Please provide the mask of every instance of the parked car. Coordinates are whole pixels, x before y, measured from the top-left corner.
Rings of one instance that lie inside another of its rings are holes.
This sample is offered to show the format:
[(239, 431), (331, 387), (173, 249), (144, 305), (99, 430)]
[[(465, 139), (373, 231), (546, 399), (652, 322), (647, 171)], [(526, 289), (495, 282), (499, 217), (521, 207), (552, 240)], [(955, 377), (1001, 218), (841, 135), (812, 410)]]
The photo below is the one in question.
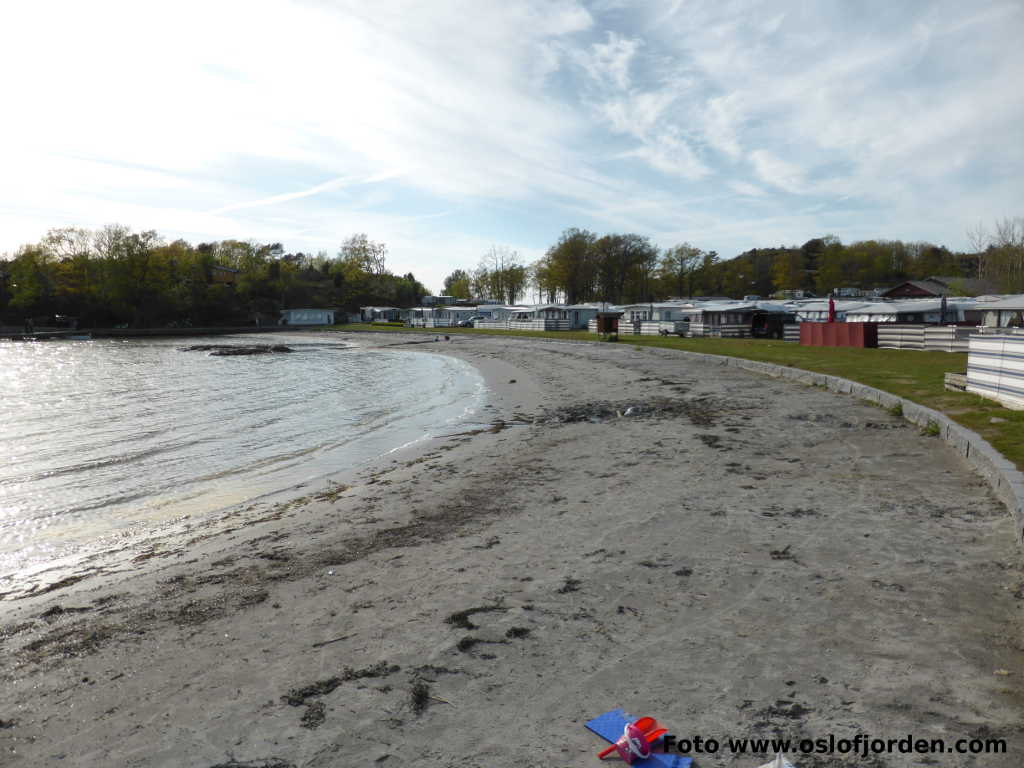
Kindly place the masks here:
[(476, 321), (486, 319), (482, 316), (473, 316), (458, 322), (457, 327), (474, 327)]

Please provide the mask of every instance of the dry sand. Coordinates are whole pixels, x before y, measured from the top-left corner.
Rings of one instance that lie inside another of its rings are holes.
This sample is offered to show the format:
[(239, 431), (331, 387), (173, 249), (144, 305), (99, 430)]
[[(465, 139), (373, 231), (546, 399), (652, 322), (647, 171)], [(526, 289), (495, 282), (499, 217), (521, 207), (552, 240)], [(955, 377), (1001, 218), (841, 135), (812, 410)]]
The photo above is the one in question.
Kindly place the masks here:
[[(614, 707), (656, 716), (678, 736), (902, 737), (1007, 739), (1007, 755), (879, 756), (856, 762), (829, 756), (791, 757), (799, 767), (924, 765), (1017, 768), (1024, 764), (1024, 610), (1024, 572), (1007, 513), (950, 449), (885, 412), (840, 395), (629, 346), (458, 336), (450, 343), (412, 346), (456, 355), (479, 366), (492, 386), (488, 431), (451, 436), (290, 503), (263, 506), (67, 573), (44, 592), (9, 594), (0, 604), (0, 766), (594, 766), (601, 741), (582, 727), (587, 719)], [(757, 766), (758, 758), (726, 753), (698, 757), (697, 766)], [(361, 344), (399, 345), (405, 337), (361, 335)]]

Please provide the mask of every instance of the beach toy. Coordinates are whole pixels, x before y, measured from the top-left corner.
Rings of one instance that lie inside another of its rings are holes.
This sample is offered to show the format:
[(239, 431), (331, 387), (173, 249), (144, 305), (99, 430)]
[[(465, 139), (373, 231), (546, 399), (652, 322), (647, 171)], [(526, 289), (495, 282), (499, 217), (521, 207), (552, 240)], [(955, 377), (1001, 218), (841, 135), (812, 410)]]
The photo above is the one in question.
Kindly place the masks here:
[(649, 717), (641, 717), (633, 723), (627, 723), (620, 738), (612, 745), (598, 754), (598, 758), (603, 758), (615, 751), (619, 752), (620, 757), (628, 764), (632, 764), (636, 759), (645, 759), (651, 756), (651, 744), (667, 732), (666, 728), (661, 728), (656, 719)]
[(635, 718), (619, 708), (605, 713), (585, 723), (586, 728), (613, 745), (600, 754), (603, 756), (617, 750), (617, 744), (627, 736), (628, 726), (634, 726), (633, 738), (644, 736), (639, 743), (632, 744), (640, 752), (648, 757), (638, 757), (631, 753), (630, 747), (626, 742), (622, 746), (631, 754), (632, 760), (620, 753), (624, 761), (638, 768), (689, 768), (693, 762), (691, 757), (678, 754), (671, 754), (657, 751), (656, 743), (668, 730), (659, 725), (654, 718)]

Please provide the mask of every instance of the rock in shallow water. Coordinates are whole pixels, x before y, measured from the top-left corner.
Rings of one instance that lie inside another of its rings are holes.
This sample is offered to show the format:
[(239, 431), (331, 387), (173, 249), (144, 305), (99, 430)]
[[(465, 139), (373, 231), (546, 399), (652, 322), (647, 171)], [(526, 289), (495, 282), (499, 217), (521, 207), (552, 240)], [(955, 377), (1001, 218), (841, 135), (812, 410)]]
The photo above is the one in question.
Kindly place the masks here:
[(181, 348), (180, 351), (207, 351), (212, 356), (232, 356), (286, 353), (295, 351), (286, 345), (248, 345), (244, 346), (226, 345), (193, 345), (193, 346)]

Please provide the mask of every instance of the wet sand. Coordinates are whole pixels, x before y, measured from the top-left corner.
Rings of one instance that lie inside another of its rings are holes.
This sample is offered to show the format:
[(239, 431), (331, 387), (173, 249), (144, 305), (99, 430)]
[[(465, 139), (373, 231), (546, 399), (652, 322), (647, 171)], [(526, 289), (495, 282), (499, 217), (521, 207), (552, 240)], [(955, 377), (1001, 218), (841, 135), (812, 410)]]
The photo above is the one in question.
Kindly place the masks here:
[[(679, 736), (828, 738), (1003, 738), (1007, 755), (879, 755), (857, 762), (826, 755), (790, 757), (799, 767), (916, 765), (1018, 767), (1024, 763), (1024, 570), (1008, 513), (950, 449), (882, 410), (832, 393), (632, 347), (462, 336), (410, 348), (456, 355), (480, 367), (493, 391), (484, 429), (458, 433), (286, 503), (256, 507), (107, 558), (0, 600), (0, 766), (557, 766), (594, 765), (601, 743), (582, 722), (613, 707), (655, 716)], [(758, 766), (763, 759), (720, 752), (698, 756), (697, 766)], [(400, 344), (410, 338), (359, 335), (361, 344)]]

